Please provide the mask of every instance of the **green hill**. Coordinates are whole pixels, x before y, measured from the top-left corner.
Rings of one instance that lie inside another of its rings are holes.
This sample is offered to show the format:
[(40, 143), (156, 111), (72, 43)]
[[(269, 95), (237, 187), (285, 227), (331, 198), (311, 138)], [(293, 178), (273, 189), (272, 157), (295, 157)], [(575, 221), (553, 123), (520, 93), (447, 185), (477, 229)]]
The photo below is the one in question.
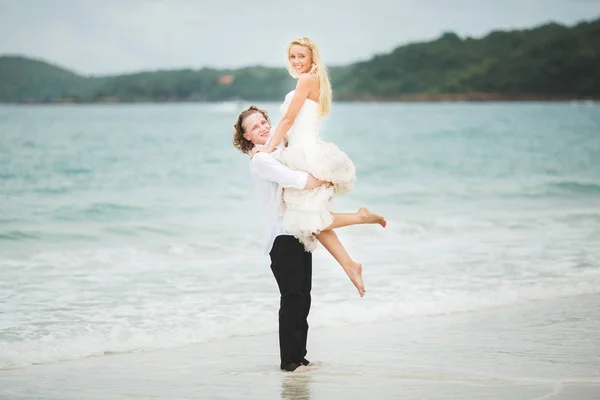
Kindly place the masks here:
[[(491, 99), (556, 98), (600, 98), (600, 19), (569, 27), (553, 23), (526, 30), (495, 31), (482, 38), (461, 38), (453, 33), (446, 33), (434, 41), (403, 45), (386, 54), (376, 56), (369, 60), (341, 67), (331, 67), (330, 71), (335, 99), (340, 100), (393, 99)], [(84, 77), (62, 68), (44, 62), (16, 56), (2, 56), (0, 60), (0, 102), (109, 101), (217, 101), (237, 99), (266, 100), (280, 100), (295, 84), (284, 68), (267, 68), (259, 66), (225, 70), (212, 69), (156, 71), (104, 77)]]
[(74, 96), (87, 90), (91, 91), (92, 81), (60, 67), (40, 61), (17, 56), (5, 56), (0, 58), (0, 102), (14, 102), (25, 101), (30, 99), (39, 101), (48, 100), (60, 97)]
[(511, 95), (570, 96), (600, 96), (600, 19), (593, 22), (581, 23), (571, 28), (556, 24), (549, 24), (531, 30), (494, 32), (481, 39), (462, 39), (450, 32), (432, 42), (411, 44), (397, 48), (392, 52), (352, 66), (344, 75), (337, 78), (336, 83), (343, 88), (341, 95), (348, 96), (393, 96), (421, 93), (439, 94), (444, 93), (469, 93), (478, 92)]

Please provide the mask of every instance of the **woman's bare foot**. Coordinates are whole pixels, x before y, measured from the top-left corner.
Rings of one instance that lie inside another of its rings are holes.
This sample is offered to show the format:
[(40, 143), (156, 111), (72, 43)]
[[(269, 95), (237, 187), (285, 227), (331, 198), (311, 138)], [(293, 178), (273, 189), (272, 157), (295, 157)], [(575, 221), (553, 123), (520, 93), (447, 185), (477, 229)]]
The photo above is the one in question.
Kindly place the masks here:
[(348, 276), (359, 292), (360, 297), (363, 297), (365, 293), (365, 290), (362, 277), (362, 266), (359, 262), (352, 261), (348, 266), (344, 266), (344, 269)]
[(385, 227), (387, 223), (384, 217), (378, 214), (372, 212), (368, 209), (366, 207), (362, 207), (358, 210), (357, 214), (359, 214), (364, 222), (370, 224), (375, 224), (375, 223), (379, 224), (383, 227)]

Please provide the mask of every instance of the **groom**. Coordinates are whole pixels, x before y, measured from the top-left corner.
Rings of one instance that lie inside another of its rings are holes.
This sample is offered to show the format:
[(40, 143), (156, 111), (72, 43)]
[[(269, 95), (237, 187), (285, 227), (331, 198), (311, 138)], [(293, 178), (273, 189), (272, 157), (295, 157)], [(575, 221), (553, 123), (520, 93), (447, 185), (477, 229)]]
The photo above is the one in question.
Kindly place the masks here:
[[(301, 189), (311, 189), (326, 183), (305, 172), (292, 170), (277, 160), (278, 152), (277, 150), (272, 153), (259, 152), (250, 159), (250, 169), (256, 191), (258, 192), (260, 203), (267, 229), (267, 243), (264, 251), (270, 255), (272, 272), (276, 280), (280, 293), (279, 326), (280, 368), (285, 371), (302, 371), (308, 369), (309, 361), (305, 359), (308, 329), (307, 319), (311, 304), (312, 254), (305, 251), (304, 247), (295, 237), (284, 231), (281, 212), (278, 206), (277, 195), (278, 187)], [(252, 105), (240, 114), (234, 127), (233, 145), (244, 154), (250, 154), (255, 146), (267, 145), (271, 137), (271, 125), (267, 112)]]

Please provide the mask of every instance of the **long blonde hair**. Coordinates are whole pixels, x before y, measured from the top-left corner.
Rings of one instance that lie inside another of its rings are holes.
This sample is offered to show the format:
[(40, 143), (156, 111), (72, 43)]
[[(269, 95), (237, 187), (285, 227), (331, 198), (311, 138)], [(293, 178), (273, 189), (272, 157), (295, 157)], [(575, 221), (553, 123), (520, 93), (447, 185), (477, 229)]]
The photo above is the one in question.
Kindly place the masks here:
[(327, 116), (330, 112), (332, 100), (332, 91), (327, 69), (321, 58), (320, 52), (317, 46), (310, 38), (303, 37), (294, 40), (290, 42), (287, 48), (288, 71), (293, 78), (298, 78), (299, 76), (294, 69), (290, 59), (290, 55), (291, 47), (295, 45), (299, 45), (307, 48), (310, 54), (313, 64), (309, 73), (317, 78), (320, 85), (319, 102), (318, 100), (320, 116)]

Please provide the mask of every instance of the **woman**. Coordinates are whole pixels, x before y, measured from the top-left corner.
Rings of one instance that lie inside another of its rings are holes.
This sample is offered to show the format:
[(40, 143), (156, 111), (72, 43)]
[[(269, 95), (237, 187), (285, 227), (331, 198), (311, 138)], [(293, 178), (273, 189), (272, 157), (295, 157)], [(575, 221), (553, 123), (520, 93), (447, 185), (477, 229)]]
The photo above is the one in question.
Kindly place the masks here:
[[(348, 225), (343, 223), (341, 218), (331, 212), (331, 200), (334, 194), (345, 194), (352, 190), (356, 177), (355, 167), (350, 158), (334, 144), (322, 141), (319, 136), (319, 121), (330, 112), (332, 93), (328, 75), (316, 44), (310, 38), (299, 38), (288, 44), (288, 71), (297, 81), (296, 89), (287, 94), (281, 109), (284, 115), (277, 127), (268, 145), (264, 147), (254, 147), (251, 153), (262, 152), (272, 152), (284, 140), (286, 145), (278, 159), (291, 168), (307, 172), (321, 180), (331, 182), (330, 186), (323, 185), (311, 190), (282, 189), (281, 198), (284, 228), (298, 238), (304, 245), (307, 251), (314, 251), (318, 239), (342, 266), (358, 290), (361, 297), (365, 294), (362, 282), (362, 266), (350, 257), (331, 229)], [(375, 222), (385, 227), (387, 221), (382, 217), (375, 214)]]

